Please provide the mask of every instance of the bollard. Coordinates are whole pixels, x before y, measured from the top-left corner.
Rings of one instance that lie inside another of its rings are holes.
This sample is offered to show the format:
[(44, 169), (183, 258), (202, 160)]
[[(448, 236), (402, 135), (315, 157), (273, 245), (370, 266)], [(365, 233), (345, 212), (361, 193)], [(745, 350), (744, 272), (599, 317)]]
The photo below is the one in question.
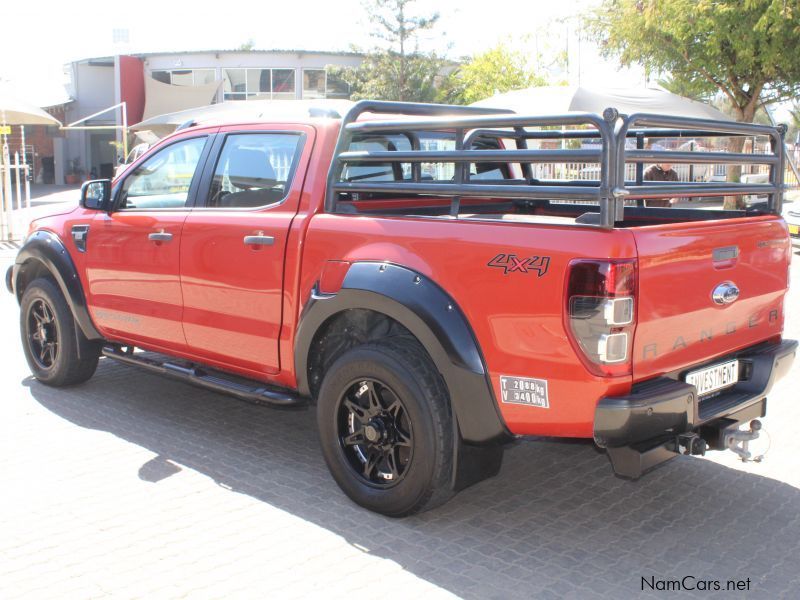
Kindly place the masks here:
[(8, 145), (4, 143), (2, 147), (2, 182), (4, 199), (3, 208), (4, 223), (3, 232), (3, 241), (11, 241), (13, 238), (13, 224), (11, 219), (12, 193), (10, 173), (10, 167), (9, 150)]
[(5, 166), (2, 162), (2, 156), (0, 156), (0, 241), (7, 241), (6, 220), (6, 205), (4, 187), (2, 184), (3, 174), (5, 170)]
[[(15, 152), (14, 157), (14, 168), (16, 176), (15, 185), (16, 209), (22, 209), (22, 196), (21, 194), (22, 186), (20, 178), (22, 169), (20, 167), (20, 161), (19, 152)], [(11, 205), (12, 210), (15, 208), (13, 204)]]
[(25, 208), (30, 210), (30, 181), (31, 165), (26, 164), (24, 165), (25, 175), (24, 181), (25, 183), (24, 187), (25, 197)]

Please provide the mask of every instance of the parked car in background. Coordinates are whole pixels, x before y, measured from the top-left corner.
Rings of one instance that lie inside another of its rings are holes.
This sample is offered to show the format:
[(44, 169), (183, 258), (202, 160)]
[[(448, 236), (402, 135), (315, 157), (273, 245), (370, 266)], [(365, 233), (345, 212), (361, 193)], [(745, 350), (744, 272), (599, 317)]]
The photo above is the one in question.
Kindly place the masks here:
[(129, 166), (135, 162), (148, 151), (151, 145), (143, 142), (134, 146), (129, 152), (122, 162), (117, 165), (115, 169), (115, 178), (120, 176), (127, 168)]
[(788, 203), (784, 208), (782, 214), (788, 226), (791, 242), (794, 248), (800, 248), (800, 203), (796, 202)]

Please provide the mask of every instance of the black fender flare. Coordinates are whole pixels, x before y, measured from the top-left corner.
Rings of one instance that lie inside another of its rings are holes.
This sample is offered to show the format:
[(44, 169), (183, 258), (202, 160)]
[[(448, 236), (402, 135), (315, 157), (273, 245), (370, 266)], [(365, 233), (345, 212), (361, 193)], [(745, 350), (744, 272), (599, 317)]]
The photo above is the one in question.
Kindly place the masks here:
[(488, 444), (507, 441), (511, 437), (499, 413), (480, 348), (467, 319), (457, 304), (440, 286), (424, 275), (402, 266), (381, 262), (358, 262), (351, 265), (338, 292), (328, 295), (314, 292), (304, 309), (297, 332), (295, 347), (295, 363), (299, 392), (306, 397), (311, 395), (309, 377), (309, 356), (315, 335), (330, 318), (349, 309), (367, 309), (382, 313), (398, 322), (411, 332), (425, 348), (443, 377), (450, 394), (451, 403), (462, 439), (470, 444)]
[(61, 290), (72, 312), (76, 323), (87, 339), (92, 340), (101, 340), (102, 336), (95, 327), (89, 315), (86, 300), (75, 265), (63, 242), (55, 233), (44, 230), (38, 230), (29, 236), (18, 253), (11, 277), (12, 284), (18, 300), (21, 300), (22, 293), (18, 285), (18, 278), (32, 262), (40, 263), (48, 270)]

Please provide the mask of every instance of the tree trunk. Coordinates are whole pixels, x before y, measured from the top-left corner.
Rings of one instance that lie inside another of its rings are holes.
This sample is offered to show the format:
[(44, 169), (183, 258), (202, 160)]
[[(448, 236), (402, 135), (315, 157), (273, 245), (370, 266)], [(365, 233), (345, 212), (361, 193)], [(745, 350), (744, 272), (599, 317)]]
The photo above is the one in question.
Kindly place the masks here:
[[(754, 119), (758, 98), (748, 103), (744, 108), (735, 107), (737, 122), (743, 122), (752, 123)], [(724, 210), (743, 210), (746, 208), (744, 196), (725, 196), (723, 206)], [(742, 174), (742, 165), (728, 165), (726, 169), (726, 178), (728, 182), (740, 182)], [(741, 153), (744, 147), (746, 137), (740, 136), (729, 138), (728, 148), (728, 152)]]

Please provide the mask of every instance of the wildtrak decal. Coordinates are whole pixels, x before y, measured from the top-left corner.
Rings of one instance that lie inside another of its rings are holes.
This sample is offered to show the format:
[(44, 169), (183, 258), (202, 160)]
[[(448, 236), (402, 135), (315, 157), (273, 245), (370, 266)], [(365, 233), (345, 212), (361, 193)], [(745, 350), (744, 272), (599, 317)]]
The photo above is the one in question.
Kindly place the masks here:
[(95, 309), (93, 313), (94, 318), (101, 321), (115, 321), (128, 323), (134, 325), (138, 325), (141, 320), (137, 317), (132, 315), (101, 309)]
[(505, 274), (513, 273), (517, 272), (522, 273), (536, 272), (539, 278), (545, 275), (548, 269), (550, 260), (550, 256), (533, 256), (525, 258), (520, 258), (515, 254), (509, 254), (501, 253), (492, 258), (487, 264), (489, 267), (502, 268)]

